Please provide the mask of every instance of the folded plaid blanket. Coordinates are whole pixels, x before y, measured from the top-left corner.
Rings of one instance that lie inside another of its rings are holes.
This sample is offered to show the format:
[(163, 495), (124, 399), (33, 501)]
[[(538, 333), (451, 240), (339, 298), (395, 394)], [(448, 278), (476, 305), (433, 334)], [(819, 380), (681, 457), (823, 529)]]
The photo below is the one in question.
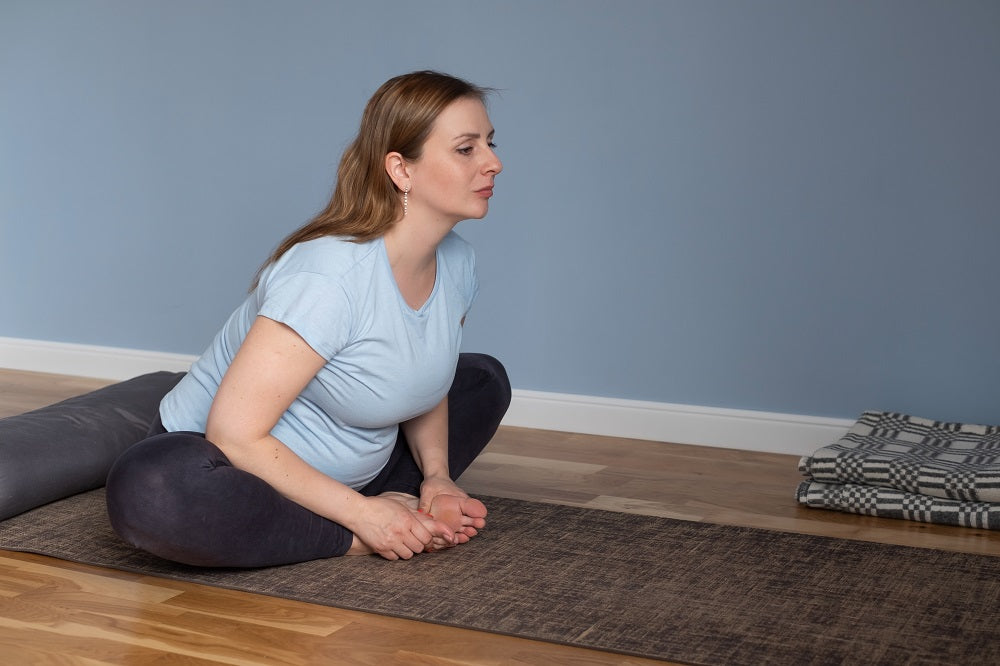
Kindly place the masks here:
[(985, 529), (1000, 529), (1000, 504), (950, 500), (892, 489), (856, 484), (828, 484), (805, 480), (797, 487), (797, 500), (806, 506), (873, 516)]
[(1000, 426), (973, 425), (935, 421), (897, 413), (866, 411), (840, 441), (801, 458), (798, 469), (808, 478), (797, 487), (797, 499), (802, 505), (867, 515), (987, 529), (1000, 529)]
[(840, 441), (801, 459), (798, 469), (813, 481), (828, 484), (855, 484), (895, 489), (915, 494), (967, 502), (1000, 502), (1000, 426), (972, 425), (934, 421), (897, 413), (866, 411)]

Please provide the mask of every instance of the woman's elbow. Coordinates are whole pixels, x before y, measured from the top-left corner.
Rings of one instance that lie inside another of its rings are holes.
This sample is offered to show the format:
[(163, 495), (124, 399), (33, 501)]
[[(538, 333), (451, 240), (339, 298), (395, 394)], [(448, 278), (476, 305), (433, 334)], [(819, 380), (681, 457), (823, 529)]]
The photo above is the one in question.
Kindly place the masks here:
[(229, 423), (225, 420), (210, 419), (206, 425), (205, 438), (221, 450), (232, 461), (240, 459), (252, 451), (254, 443), (260, 440), (264, 436), (252, 432), (233, 423)]

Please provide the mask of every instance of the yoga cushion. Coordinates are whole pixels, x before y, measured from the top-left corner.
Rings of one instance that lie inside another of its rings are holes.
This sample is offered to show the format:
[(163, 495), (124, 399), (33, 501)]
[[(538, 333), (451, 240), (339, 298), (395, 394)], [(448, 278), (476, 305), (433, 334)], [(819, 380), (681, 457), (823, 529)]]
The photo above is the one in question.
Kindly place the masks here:
[(0, 520), (53, 501), (102, 486), (113, 463), (125, 449), (144, 438), (157, 415), (161, 399), (185, 373), (157, 372), (144, 375), (26, 413), (0, 419)]

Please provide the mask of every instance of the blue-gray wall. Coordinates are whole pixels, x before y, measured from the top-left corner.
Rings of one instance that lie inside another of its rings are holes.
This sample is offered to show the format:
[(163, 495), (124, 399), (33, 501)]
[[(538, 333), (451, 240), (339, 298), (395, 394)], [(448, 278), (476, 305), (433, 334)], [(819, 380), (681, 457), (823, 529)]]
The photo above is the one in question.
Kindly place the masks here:
[(437, 68), (503, 89), (491, 106), (504, 165), (490, 217), (458, 227), (478, 247), (483, 292), (467, 328), (467, 347), (493, 352), (507, 362), (515, 388), (849, 418), (866, 408), (895, 409), (937, 418), (1000, 423), (1000, 309), (997, 302), (1000, 209), (1000, 2), (961, 0), (850, 1), (570, 0), (371, 2), (0, 0), (0, 336), (197, 354), (244, 292), (252, 273), (276, 241), (326, 203), (340, 152), (353, 135), (365, 99), (389, 76), (419, 68)]

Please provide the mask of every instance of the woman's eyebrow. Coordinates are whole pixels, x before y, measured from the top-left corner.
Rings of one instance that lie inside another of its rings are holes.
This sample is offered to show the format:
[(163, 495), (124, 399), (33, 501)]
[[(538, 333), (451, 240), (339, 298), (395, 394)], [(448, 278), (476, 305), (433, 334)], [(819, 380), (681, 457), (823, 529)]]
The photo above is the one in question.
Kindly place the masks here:
[[(477, 139), (481, 138), (481, 134), (477, 132), (468, 132), (459, 135), (453, 138), (453, 140), (468, 139)], [(492, 130), (488, 133), (487, 138), (491, 138), (495, 135), (495, 130)]]

